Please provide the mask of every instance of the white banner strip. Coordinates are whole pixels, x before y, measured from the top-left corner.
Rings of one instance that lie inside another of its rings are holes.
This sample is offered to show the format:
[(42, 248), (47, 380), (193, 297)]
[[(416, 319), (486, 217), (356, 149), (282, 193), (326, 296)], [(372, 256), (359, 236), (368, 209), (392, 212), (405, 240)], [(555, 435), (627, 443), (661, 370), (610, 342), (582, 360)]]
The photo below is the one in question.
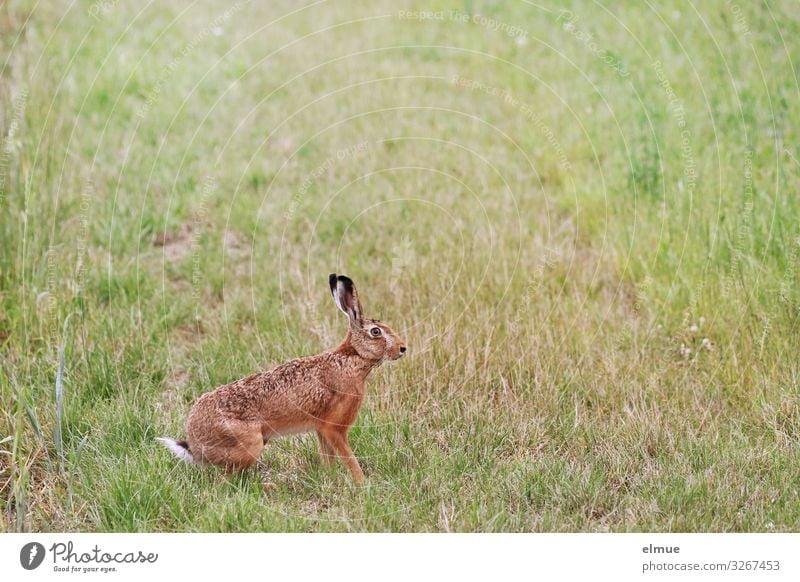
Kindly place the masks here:
[(497, 580), (512, 579), (549, 580), (572, 579), (595, 580), (697, 580), (800, 581), (800, 534), (5, 534), (0, 536), (0, 570), (3, 580), (125, 580), (162, 579), (183, 580), (190, 576), (231, 581), (258, 580), (373, 580), (455, 578)]

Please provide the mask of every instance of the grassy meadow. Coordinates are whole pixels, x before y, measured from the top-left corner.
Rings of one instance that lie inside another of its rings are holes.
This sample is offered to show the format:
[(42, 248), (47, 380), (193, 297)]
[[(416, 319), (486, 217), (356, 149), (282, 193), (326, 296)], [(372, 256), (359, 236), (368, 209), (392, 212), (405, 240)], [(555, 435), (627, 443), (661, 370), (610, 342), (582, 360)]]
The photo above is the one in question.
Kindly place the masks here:
[[(620, 3), (493, 1), (417, 2), (174, 2), (5, 0), (0, 8), (0, 526), (6, 531), (792, 531), (800, 530), (800, 198), (799, 19), (794, 0)], [(383, 319), (407, 339), (409, 356), (374, 372), (351, 441), (368, 479), (354, 486), (344, 465), (322, 466), (312, 434), (270, 442), (258, 470), (234, 476), (180, 464), (153, 440), (158, 436), (183, 437), (185, 416), (196, 397), (222, 383), (337, 344), (347, 329), (326, 285), (329, 272), (348, 274), (357, 284), (367, 316)]]

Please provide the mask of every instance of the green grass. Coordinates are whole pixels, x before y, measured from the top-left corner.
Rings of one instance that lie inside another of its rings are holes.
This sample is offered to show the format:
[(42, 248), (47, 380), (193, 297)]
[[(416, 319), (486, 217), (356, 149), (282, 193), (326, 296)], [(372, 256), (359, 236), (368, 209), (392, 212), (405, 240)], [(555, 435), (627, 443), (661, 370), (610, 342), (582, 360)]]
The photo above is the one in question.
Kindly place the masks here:
[[(789, 531), (800, 524), (800, 406), (798, 318), (800, 311), (800, 155), (797, 69), (800, 29), (794, 2), (573, 4), (571, 20), (556, 2), (384, 3), (324, 3), (303, 10), (294, 2), (235, 4), (227, 16), (211, 1), (145, 7), (133, 2), (67, 4), (9, 0), (0, 6), (0, 526), (11, 531)], [(180, 436), (193, 399), (224, 382), (336, 344), (346, 329), (327, 292), (327, 274), (336, 270), (354, 278), (369, 316), (381, 317), (407, 338), (410, 358), (375, 373), (351, 441), (368, 477), (365, 487), (353, 487), (344, 467), (322, 467), (310, 434), (269, 443), (260, 470), (237, 476), (177, 464), (153, 439), (160, 435)], [(55, 387), (63, 347), (63, 452), (58, 448)], [(410, 20), (398, 11), (445, 10), (443, 20)], [(505, 28), (449, 17), (470, 8)], [(528, 33), (522, 42), (506, 33), (514, 25)]]

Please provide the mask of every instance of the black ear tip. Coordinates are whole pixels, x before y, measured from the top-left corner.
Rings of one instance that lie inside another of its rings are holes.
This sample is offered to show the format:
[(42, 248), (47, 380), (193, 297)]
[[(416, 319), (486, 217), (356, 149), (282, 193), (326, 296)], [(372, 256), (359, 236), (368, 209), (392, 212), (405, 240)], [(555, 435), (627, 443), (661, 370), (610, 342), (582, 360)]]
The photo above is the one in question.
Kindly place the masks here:
[(339, 282), (343, 284), (345, 290), (350, 293), (353, 293), (355, 288), (352, 280), (348, 277), (340, 274), (337, 278)]
[(348, 277), (343, 275), (338, 275), (335, 273), (331, 273), (329, 276), (329, 283), (331, 291), (335, 293), (338, 285), (338, 283), (342, 283), (345, 289), (350, 292), (354, 289), (354, 285), (352, 280)]

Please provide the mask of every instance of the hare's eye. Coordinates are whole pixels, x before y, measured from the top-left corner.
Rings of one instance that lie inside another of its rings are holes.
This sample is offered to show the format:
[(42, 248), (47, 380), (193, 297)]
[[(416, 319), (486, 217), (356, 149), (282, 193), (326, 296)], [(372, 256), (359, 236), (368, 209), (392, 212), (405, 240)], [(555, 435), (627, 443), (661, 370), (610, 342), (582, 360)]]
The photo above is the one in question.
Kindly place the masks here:
[(369, 331), (372, 337), (378, 337), (380, 336), (382, 332), (381, 328), (377, 327), (372, 327)]

